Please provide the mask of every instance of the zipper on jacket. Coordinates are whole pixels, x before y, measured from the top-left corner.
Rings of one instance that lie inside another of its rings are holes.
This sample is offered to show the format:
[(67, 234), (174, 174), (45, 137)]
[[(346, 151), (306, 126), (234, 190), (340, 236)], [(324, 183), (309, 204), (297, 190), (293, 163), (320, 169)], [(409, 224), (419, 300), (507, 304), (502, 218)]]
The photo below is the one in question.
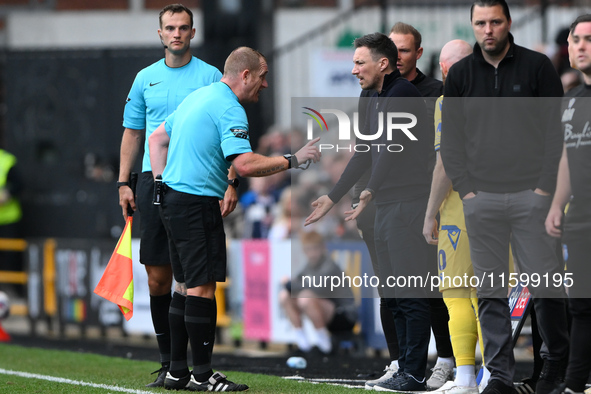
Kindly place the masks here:
[(494, 89), (497, 90), (498, 90), (498, 67), (496, 67), (495, 70), (495, 84)]

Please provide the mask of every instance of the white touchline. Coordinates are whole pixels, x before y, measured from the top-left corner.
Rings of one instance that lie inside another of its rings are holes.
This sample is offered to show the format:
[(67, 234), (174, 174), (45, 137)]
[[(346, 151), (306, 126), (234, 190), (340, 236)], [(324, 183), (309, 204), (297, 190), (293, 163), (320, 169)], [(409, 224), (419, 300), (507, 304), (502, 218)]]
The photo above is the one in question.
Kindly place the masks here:
[(308, 382), (328, 383), (332, 382), (337, 383), (364, 383), (368, 380), (358, 379), (342, 379), (320, 378), (306, 378), (296, 375), (294, 376), (285, 376), (282, 378), (289, 380), (302, 380)]
[(297, 381), (301, 383), (320, 384), (324, 383), (330, 385), (347, 388), (354, 389), (359, 389), (363, 387), (361, 384), (365, 384), (366, 380), (352, 379), (324, 379), (306, 378), (296, 375), (294, 376), (283, 376), (284, 379), (289, 380)]
[(110, 385), (93, 383), (62, 378), (45, 375), (36, 374), (25, 372), (8, 370), (0, 368), (0, 374), (20, 376), (21, 377), (38, 379), (43, 380), (60, 383), (63, 383), (81, 386), (86, 386), (96, 388), (100, 388), (113, 391), (136, 394), (153, 394), (153, 391), (146, 391), (131, 389), (124, 388)]

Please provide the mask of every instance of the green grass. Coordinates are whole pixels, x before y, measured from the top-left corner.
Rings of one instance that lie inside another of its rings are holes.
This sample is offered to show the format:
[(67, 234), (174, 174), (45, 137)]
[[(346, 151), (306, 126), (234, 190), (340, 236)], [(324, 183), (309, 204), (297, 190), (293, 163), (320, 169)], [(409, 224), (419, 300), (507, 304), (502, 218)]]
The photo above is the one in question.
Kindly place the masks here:
[[(150, 389), (143, 387), (146, 383), (146, 370), (154, 369), (154, 363), (92, 354), (30, 348), (7, 344), (0, 344), (0, 369), (45, 375), (96, 384), (101, 384), (157, 393), (172, 393), (163, 389)], [(231, 380), (247, 384), (250, 388), (248, 393), (351, 393), (352, 389), (324, 384), (315, 384), (286, 380), (279, 377), (230, 371), (229, 376)], [(104, 388), (89, 387), (59, 382), (55, 382), (0, 373), (0, 393), (36, 393), (51, 394), (60, 393), (95, 394), (118, 393)]]

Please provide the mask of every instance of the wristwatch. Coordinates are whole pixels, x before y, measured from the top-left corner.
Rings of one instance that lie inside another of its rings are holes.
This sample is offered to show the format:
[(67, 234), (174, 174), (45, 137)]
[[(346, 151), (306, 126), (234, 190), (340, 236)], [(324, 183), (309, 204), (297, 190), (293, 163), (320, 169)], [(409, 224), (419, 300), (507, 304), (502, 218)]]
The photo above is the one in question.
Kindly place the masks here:
[(234, 178), (232, 179), (228, 179), (227, 181), (228, 185), (230, 185), (234, 187), (235, 189), (239, 187), (240, 182), (238, 178)]
[(291, 154), (286, 154), (282, 156), (288, 161), (288, 169), (295, 168), (297, 168), (299, 164), (296, 156)]
[(118, 189), (123, 186), (130, 186), (130, 183), (128, 181), (122, 182), (119, 181), (115, 184), (117, 185), (117, 189)]

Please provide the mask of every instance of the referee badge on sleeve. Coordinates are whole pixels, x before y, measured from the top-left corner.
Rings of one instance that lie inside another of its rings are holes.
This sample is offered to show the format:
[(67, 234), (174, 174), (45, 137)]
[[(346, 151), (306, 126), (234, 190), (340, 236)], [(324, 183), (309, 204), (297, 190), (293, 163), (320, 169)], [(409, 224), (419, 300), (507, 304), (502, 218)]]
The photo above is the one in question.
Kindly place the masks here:
[(245, 139), (249, 139), (249, 134), (248, 130), (241, 129), (235, 128), (237, 129), (231, 129), (231, 130), (235, 137)]

